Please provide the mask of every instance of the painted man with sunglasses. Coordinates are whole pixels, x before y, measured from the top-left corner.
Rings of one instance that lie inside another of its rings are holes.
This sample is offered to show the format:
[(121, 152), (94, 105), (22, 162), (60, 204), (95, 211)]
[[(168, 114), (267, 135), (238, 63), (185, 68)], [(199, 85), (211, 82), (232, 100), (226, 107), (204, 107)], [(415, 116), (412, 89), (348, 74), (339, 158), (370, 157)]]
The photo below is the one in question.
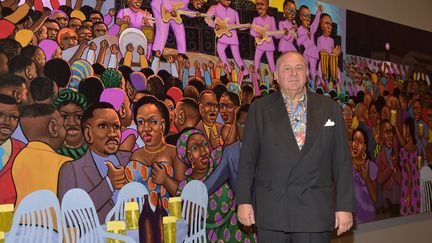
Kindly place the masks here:
[(321, 14), (323, 10), (323, 6), (316, 3), (317, 11), (314, 20), (311, 25), (311, 16), (310, 11), (308, 7), (304, 5), (301, 6), (299, 10), (300, 15), (301, 25), (298, 29), (298, 34), (297, 43), (299, 47), (303, 45), (304, 46), (304, 50), (303, 54), (305, 58), (307, 63), (309, 64), (309, 68), (312, 79), (315, 80), (316, 74), (316, 70), (318, 59), (319, 59), (317, 45), (316, 47), (314, 36), (318, 28)]
[(295, 22), (296, 12), (296, 5), (294, 0), (285, 0), (283, 5), (283, 9), (284, 15), (286, 18), (286, 20), (280, 21), (279, 24), (279, 29), (281, 30), (285, 30), (286, 32), (280, 40), (279, 42), (278, 49), (279, 52), (284, 53), (288, 51), (295, 51), (297, 50), (293, 43), (295, 37), (290, 30), (294, 30), (295, 31), (297, 30), (297, 26)]

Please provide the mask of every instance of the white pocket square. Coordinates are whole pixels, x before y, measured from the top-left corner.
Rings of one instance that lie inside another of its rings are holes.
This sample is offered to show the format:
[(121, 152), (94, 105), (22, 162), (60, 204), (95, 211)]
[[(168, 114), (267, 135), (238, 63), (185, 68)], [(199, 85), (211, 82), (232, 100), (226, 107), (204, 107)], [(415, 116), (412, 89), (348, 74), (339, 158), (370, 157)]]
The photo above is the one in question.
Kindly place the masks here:
[(324, 126), (324, 127), (328, 127), (336, 125), (335, 124), (335, 122), (329, 119), (328, 119)]

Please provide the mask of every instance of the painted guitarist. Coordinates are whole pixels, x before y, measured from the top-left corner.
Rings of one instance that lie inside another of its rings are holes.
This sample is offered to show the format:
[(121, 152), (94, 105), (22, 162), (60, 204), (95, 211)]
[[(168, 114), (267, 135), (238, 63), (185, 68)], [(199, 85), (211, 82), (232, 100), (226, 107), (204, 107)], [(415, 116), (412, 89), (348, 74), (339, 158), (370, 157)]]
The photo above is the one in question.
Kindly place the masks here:
[[(266, 31), (276, 31), (276, 26), (274, 17), (268, 15), (269, 0), (256, 0), (256, 9), (259, 15), (253, 19), (252, 25), (255, 27), (250, 29), (250, 34), (255, 38), (264, 39), (264, 35)], [(273, 41), (273, 37), (270, 36), (269, 41), (264, 41), (260, 44), (257, 43), (256, 48), (254, 59), (255, 73), (258, 77), (258, 70), (260, 67), (260, 62), (263, 54), (265, 53), (267, 58), (271, 73), (273, 74), (275, 71), (275, 67), (274, 56), (275, 46)]]
[[(163, 51), (166, 44), (170, 26), (174, 34), (176, 41), (178, 55), (186, 57), (186, 41), (185, 30), (184, 26), (182, 22), (178, 23), (173, 20), (167, 21), (169, 22), (164, 22), (162, 18), (162, 7), (169, 12), (174, 19), (179, 14), (177, 10), (189, 11), (188, 10), (188, 4), (190, 3), (196, 9), (200, 9), (203, 5), (203, 0), (186, 0), (174, 1), (172, 2), (168, 0), (152, 0), (151, 5), (153, 14), (155, 18), (156, 26), (155, 37), (153, 45), (153, 50), (158, 58), (163, 54)], [(183, 7), (176, 10), (173, 6), (176, 3), (183, 3)]]
[[(240, 70), (242, 66), (245, 70), (244, 75), (245, 76), (249, 75), (249, 72), (240, 55), (239, 48), (239, 43), (236, 29), (232, 29), (226, 31), (231, 34), (224, 34), (218, 38), (217, 45), (217, 52), (223, 66), (227, 65), (229, 72), (231, 72), (231, 65), (229, 65), (227, 57), (225, 51), (229, 45), (235, 61)], [(226, 27), (230, 25), (240, 25), (239, 17), (238, 13), (234, 9), (230, 8), (231, 0), (220, 0), (218, 4), (211, 6), (207, 12), (207, 14), (211, 17), (215, 16), (217, 21), (211, 21), (207, 23), (210, 27), (213, 27), (217, 31), (221, 30), (221, 28)], [(217, 23), (221, 20), (226, 21), (221, 24)]]

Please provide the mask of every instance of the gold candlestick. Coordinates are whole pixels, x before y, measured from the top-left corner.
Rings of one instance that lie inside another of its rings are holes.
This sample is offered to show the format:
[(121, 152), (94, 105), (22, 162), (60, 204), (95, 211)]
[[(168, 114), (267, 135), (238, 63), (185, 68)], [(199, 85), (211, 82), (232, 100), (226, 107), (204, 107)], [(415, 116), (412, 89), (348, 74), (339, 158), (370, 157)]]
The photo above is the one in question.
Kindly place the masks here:
[(182, 210), (181, 199), (180, 197), (170, 197), (169, 200), (169, 206), (170, 216), (176, 217), (177, 221), (179, 219), (181, 219), (182, 215), (181, 217)]
[[(121, 221), (111, 221), (107, 223), (107, 232), (112, 233), (124, 235), (126, 235), (126, 227), (125, 222)], [(110, 239), (107, 239), (107, 243), (123, 243), (123, 241)]]
[(163, 217), (163, 228), (164, 236), (164, 243), (175, 243), (176, 241), (176, 217), (170, 216), (166, 216), (168, 217)]
[(138, 203), (136, 202), (129, 202), (125, 203), (125, 208), (126, 222), (126, 226), (128, 230), (137, 230), (138, 228), (139, 214), (139, 210)]
[(5, 232), (11, 231), (10, 230), (12, 225), (13, 219), (14, 209), (14, 205), (12, 204), (2, 204), (4, 205), (0, 205), (0, 231)]

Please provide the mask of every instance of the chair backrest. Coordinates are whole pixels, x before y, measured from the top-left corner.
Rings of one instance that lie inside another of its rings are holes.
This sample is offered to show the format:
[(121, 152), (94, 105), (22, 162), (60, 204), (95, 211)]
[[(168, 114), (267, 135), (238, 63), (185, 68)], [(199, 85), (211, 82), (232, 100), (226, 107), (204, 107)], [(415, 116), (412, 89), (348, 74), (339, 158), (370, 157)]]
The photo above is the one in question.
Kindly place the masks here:
[(87, 192), (79, 188), (74, 188), (67, 191), (63, 198), (61, 206), (61, 213), (63, 228), (66, 243), (85, 242), (93, 243), (94, 242), (103, 242), (103, 237), (101, 234), (102, 231), (98, 217), (94, 204)]
[(8, 235), (7, 242), (55, 242), (62, 243), (62, 230), (60, 216), (60, 207), (59, 202), (55, 194), (48, 190), (39, 190), (28, 195), (21, 201), (16, 210), (13, 218), (13, 222), (10, 233)]
[(196, 180), (192, 180), (186, 184), (180, 196), (183, 201), (182, 216), (186, 221), (189, 225), (188, 234), (184, 242), (186, 243), (191, 242), (206, 242), (206, 222), (207, 212), (208, 198), (207, 189), (205, 185), (200, 181)]
[(426, 165), (421, 168), (420, 175), (420, 186), (421, 206), (421, 212), (427, 212), (432, 211), (432, 171), (429, 166)]
[[(110, 220), (119, 220), (123, 221), (125, 218), (125, 203), (133, 201), (137, 202), (140, 212), (141, 212), (144, 201), (144, 195), (149, 195), (147, 188), (142, 184), (138, 182), (130, 182), (122, 187), (118, 195), (116, 204), (107, 215), (105, 221), (106, 225)], [(151, 205), (153, 210), (155, 206)]]

